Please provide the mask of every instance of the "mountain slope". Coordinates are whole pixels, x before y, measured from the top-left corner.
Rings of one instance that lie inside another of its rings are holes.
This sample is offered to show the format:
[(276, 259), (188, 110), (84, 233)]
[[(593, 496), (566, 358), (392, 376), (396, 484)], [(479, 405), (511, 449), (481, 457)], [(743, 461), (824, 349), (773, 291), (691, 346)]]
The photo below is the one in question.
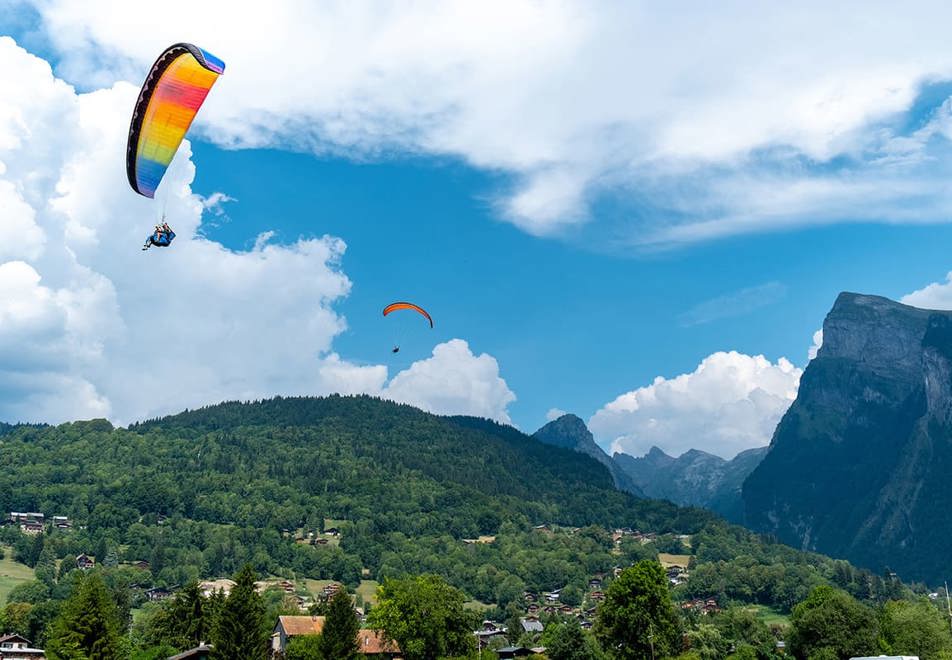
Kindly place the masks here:
[(822, 348), (802, 376), (798, 397), (779, 424), (767, 455), (743, 486), (746, 520), (753, 528), (770, 533), (795, 546), (844, 557), (878, 570), (888, 567), (908, 578), (942, 581), (950, 569), (946, 543), (952, 528), (948, 515), (952, 502), (948, 479), (952, 465), (952, 313), (916, 309), (880, 297), (842, 293), (824, 322)]
[(706, 452), (692, 449), (676, 458), (669, 456), (657, 447), (653, 447), (645, 456), (638, 458), (619, 453), (613, 454), (614, 461), (648, 497), (666, 499), (681, 505), (699, 506), (712, 510), (730, 520), (740, 522), (743, 518), (743, 507), (741, 497), (741, 487), (745, 479), (766, 454), (767, 448), (756, 448), (742, 452), (730, 461)]
[(590, 456), (606, 467), (609, 471), (616, 487), (637, 496), (643, 497), (644, 493), (625, 471), (619, 467), (613, 459), (595, 442), (594, 437), (582, 420), (573, 414), (566, 414), (548, 423), (535, 432), (532, 437), (545, 444), (572, 450)]
[[(658, 533), (659, 544), (675, 540), (668, 533), (691, 534), (696, 564), (684, 595), (755, 602), (787, 610), (816, 584), (833, 582), (853, 593), (880, 598), (902, 587), (830, 559), (768, 542), (703, 510), (638, 498), (615, 489), (606, 466), (578, 452), (541, 443), (511, 427), (472, 417), (438, 417), (410, 407), (367, 397), (281, 398), (253, 403), (226, 403), (121, 429), (103, 420), (14, 429), (0, 440), (0, 507), (69, 516), (75, 524), (70, 531), (55, 530), (44, 540), (58, 559), (71, 561), (80, 552), (124, 562), (149, 561), (148, 572), (134, 577), (137, 584), (176, 585), (201, 577), (228, 576), (249, 562), (258, 572), (286, 577), (341, 580), (354, 588), (364, 576), (376, 579), (422, 573), (441, 574), (476, 600), (504, 605), (521, 598), (524, 590), (541, 591), (570, 586), (582, 593), (591, 577), (657, 554), (660, 545), (643, 544), (632, 535), (615, 542), (609, 530), (624, 526)], [(3, 538), (20, 553), (40, 553), (33, 539), (7, 526)], [(326, 525), (339, 529), (340, 536), (321, 534)]]

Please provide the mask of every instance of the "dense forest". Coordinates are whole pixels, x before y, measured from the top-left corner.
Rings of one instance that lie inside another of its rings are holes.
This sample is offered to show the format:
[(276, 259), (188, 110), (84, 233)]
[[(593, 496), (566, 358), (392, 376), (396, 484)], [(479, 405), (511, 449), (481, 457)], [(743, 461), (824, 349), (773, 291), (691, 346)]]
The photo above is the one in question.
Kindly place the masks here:
[[(103, 419), (48, 427), (7, 427), (0, 438), (0, 455), (6, 468), (0, 475), (0, 506), (5, 511), (33, 511), (70, 517), (74, 527), (27, 537), (14, 526), (2, 528), (0, 542), (13, 546), (16, 560), (37, 568), (37, 583), (20, 586), (11, 596), (47, 613), (30, 628), (35, 636), (52, 617), (78, 553), (93, 555), (117, 594), (127, 586), (171, 586), (235, 574), (246, 563), (260, 575), (338, 580), (354, 588), (363, 577), (381, 580), (424, 574), (440, 575), (469, 598), (496, 606), (499, 617), (526, 592), (564, 588), (568, 598), (580, 600), (590, 579), (665, 552), (692, 554), (691, 579), (674, 590), (674, 598), (717, 598), (719, 602), (762, 604), (787, 613), (817, 585), (833, 585), (862, 600), (879, 603), (911, 593), (893, 575), (880, 576), (819, 555), (796, 551), (726, 523), (707, 512), (634, 497), (614, 489), (607, 468), (588, 456), (542, 444), (511, 427), (473, 418), (442, 418), (409, 407), (367, 397), (281, 398), (252, 403), (227, 403), (118, 429)], [(323, 546), (294, 541), (323, 531), (328, 518), (340, 529), (339, 539)], [(653, 540), (612, 539), (611, 530), (624, 527), (654, 533)], [(496, 537), (489, 543), (463, 543), (482, 534)], [(139, 570), (125, 564), (145, 560), (149, 569)]]

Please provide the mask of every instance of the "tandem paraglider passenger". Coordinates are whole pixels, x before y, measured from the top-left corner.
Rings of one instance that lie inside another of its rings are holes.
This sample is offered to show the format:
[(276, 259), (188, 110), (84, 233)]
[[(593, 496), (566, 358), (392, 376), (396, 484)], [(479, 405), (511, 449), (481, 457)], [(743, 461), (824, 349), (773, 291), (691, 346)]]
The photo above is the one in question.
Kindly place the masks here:
[(167, 223), (163, 222), (163, 224), (155, 226), (155, 231), (147, 239), (141, 250), (148, 250), (151, 246), (162, 247), (168, 247), (176, 236)]

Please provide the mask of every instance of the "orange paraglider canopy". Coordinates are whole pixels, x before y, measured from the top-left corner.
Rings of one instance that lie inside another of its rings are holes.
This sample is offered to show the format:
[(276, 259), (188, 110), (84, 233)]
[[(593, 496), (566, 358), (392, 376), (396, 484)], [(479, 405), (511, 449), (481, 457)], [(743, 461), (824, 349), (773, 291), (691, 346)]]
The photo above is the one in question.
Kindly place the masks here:
[(415, 304), (407, 302), (394, 302), (384, 308), (383, 315), (386, 316), (392, 312), (400, 310), (411, 310), (420, 314), (428, 320), (431, 327), (434, 327), (432, 318), (427, 311)]

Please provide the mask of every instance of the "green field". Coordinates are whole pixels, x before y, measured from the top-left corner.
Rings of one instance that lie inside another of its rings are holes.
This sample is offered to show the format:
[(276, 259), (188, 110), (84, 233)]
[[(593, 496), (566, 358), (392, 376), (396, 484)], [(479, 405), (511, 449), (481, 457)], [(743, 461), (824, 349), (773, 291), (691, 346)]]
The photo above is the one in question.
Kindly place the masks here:
[(492, 609), (496, 606), (478, 601), (474, 600), (472, 601), (466, 601), (463, 605), (465, 609), (472, 610), (480, 611), (480, 612)]
[(0, 560), (0, 604), (4, 604), (8, 595), (13, 588), (20, 584), (34, 579), (34, 570), (25, 565), (20, 564), (12, 560), (12, 548), (8, 546), (3, 546), (4, 559)]
[(345, 523), (349, 523), (349, 520), (341, 519), (336, 519), (324, 518), (324, 529), (328, 529), (333, 527), (340, 529)]
[(361, 596), (366, 604), (368, 602), (375, 606), (377, 601), (376, 596), (376, 590), (378, 586), (378, 582), (371, 580), (362, 580), (356, 591)]
[(772, 608), (761, 605), (750, 606), (749, 609), (757, 613), (760, 619), (769, 626), (770, 625), (774, 625), (789, 626), (790, 623), (789, 616), (781, 613)]

